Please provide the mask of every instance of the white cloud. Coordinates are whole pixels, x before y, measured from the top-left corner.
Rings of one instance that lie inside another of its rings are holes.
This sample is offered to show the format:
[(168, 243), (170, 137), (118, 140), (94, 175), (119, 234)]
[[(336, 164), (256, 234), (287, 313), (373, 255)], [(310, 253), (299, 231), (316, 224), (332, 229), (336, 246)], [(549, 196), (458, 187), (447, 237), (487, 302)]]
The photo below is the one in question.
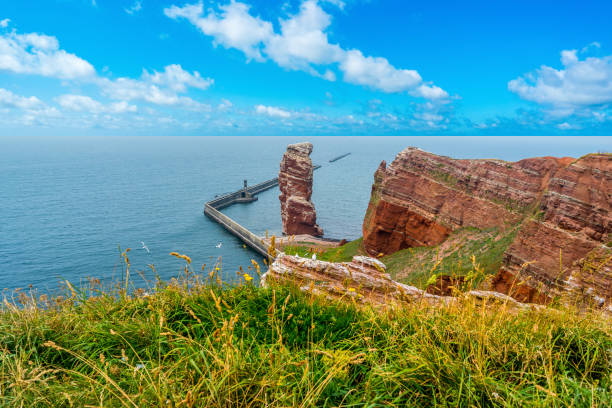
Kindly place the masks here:
[(571, 130), (580, 129), (580, 127), (573, 125), (567, 122), (565, 122), (558, 124), (557, 127), (562, 130)]
[(415, 89), (412, 93), (416, 96), (420, 96), (427, 99), (444, 99), (448, 97), (448, 93), (439, 87), (434, 85), (422, 84)]
[(334, 5), (340, 9), (342, 10), (344, 9), (346, 5), (344, 1), (340, 0), (322, 0), (323, 2), (328, 3)]
[(222, 99), (218, 106), (218, 110), (223, 111), (229, 110), (233, 105), (232, 102), (226, 99)]
[(19, 96), (8, 90), (0, 88), (0, 106), (2, 107), (22, 109), (29, 110), (41, 108), (45, 105), (41, 100), (34, 96), (28, 97)]
[(589, 51), (589, 50), (593, 48), (597, 48), (597, 49), (601, 48), (601, 44), (600, 43), (595, 41), (589, 44), (581, 49), (580, 53), (585, 53)]
[(261, 60), (260, 43), (268, 40), (273, 33), (272, 24), (249, 14), (250, 6), (243, 3), (233, 2), (219, 7), (222, 12), (218, 13), (211, 11), (203, 18), (203, 7), (202, 3), (180, 7), (174, 5), (164, 10), (165, 14), (172, 19), (185, 18), (207, 35), (214, 37), (215, 44), (219, 44), (227, 48), (235, 48), (241, 50), (249, 58)]
[(33, 74), (63, 79), (75, 79), (91, 77), (95, 75), (95, 71), (92, 65), (88, 62), (59, 48), (59, 43), (56, 37), (34, 33), (24, 34), (18, 34), (14, 31), (0, 36), (0, 69), (22, 74)]
[(211, 86), (214, 81), (209, 78), (203, 78), (196, 70), (192, 73), (183, 70), (181, 65), (167, 65), (162, 72), (154, 71), (150, 73), (145, 70), (140, 79), (134, 79), (122, 77), (114, 80), (103, 78), (98, 81), (106, 95), (112, 98), (125, 101), (140, 100), (159, 105), (181, 105), (193, 110), (209, 110), (210, 106), (198, 102), (188, 97), (178, 95), (186, 92), (190, 88), (206, 89)]
[(0, 88), (0, 117), (0, 123), (12, 126), (31, 126), (35, 125), (44, 126), (51, 126), (61, 115), (58, 109), (47, 105), (35, 96), (26, 97), (15, 94), (8, 90)]
[(508, 83), (509, 90), (518, 94), (521, 98), (541, 104), (566, 109), (604, 104), (612, 102), (612, 56), (600, 57), (589, 57), (581, 61), (576, 50), (563, 50), (561, 54), (561, 62), (564, 68), (559, 70), (546, 66), (542, 66), (533, 73), (529, 73)]
[[(334, 81), (337, 75), (328, 66), (338, 68), (343, 74), (346, 82), (365, 86), (388, 93), (407, 92), (414, 96), (430, 99), (441, 99), (449, 97), (446, 91), (429, 83), (424, 83), (417, 71), (413, 70), (395, 68), (387, 59), (380, 57), (364, 56), (362, 52), (356, 49), (346, 50), (339, 45), (330, 43), (327, 32), (331, 22), (331, 16), (322, 9), (317, 0), (303, 0), (298, 13), (279, 20), (280, 32), (275, 32), (271, 23), (249, 13), (250, 5), (232, 0), (229, 4), (219, 6), (220, 12), (210, 9), (205, 12), (202, 2), (181, 7), (174, 5), (164, 10), (165, 14), (172, 19), (185, 18), (207, 35), (213, 36), (213, 43), (240, 50), (250, 59), (263, 60), (267, 57), (282, 67), (294, 70), (301, 70), (330, 81)], [(327, 0), (333, 4), (343, 8), (343, 1)]]
[[(62, 80), (62, 85), (76, 88), (80, 85), (97, 86), (99, 94), (114, 100), (108, 103), (97, 100), (95, 95), (72, 93), (61, 95), (54, 99), (58, 107), (49, 106), (36, 97), (22, 97), (0, 87), (0, 122), (28, 126), (67, 126), (84, 128), (98, 126), (109, 128), (120, 127), (146, 127), (142, 121), (150, 124), (159, 117), (159, 113), (124, 116), (116, 114), (133, 113), (146, 110), (147, 106), (138, 106), (131, 101), (142, 101), (157, 105), (177, 107), (172, 112), (182, 127), (186, 122), (195, 123), (193, 118), (197, 117), (199, 121), (207, 119), (207, 115), (201, 113), (212, 111), (212, 106), (193, 99), (186, 94), (195, 89), (206, 90), (214, 83), (213, 79), (204, 77), (197, 71), (188, 72), (177, 64), (168, 65), (161, 71), (152, 71), (144, 70), (139, 78), (100, 76), (89, 62), (61, 49), (58, 39), (52, 36), (35, 33), (19, 34), (14, 30), (8, 33), (0, 34), (0, 72), (7, 71), (19, 74), (41, 75)], [(231, 102), (222, 100), (221, 110), (229, 109)]]
[(261, 105), (256, 105), (255, 109), (256, 113), (273, 117), (282, 118), (290, 118), (292, 115), (292, 113), (284, 109), (278, 107)]
[(348, 82), (369, 86), (375, 88), (380, 89), (386, 92), (396, 92), (408, 89), (415, 88), (422, 80), (419, 74), (413, 70), (398, 70), (391, 66), (385, 58), (379, 57), (366, 57), (358, 50), (349, 50), (346, 55), (340, 66), (344, 74), (344, 78)]
[(83, 111), (91, 113), (119, 113), (136, 112), (138, 107), (129, 104), (125, 101), (116, 102), (106, 105), (87, 96), (70, 94), (65, 94), (57, 98), (58, 105), (67, 110), (79, 112)]
[(142, 6), (141, 1), (136, 0), (129, 8), (124, 8), (125, 12), (131, 15), (132, 15), (142, 10)]
[(3, 28), (7, 28), (9, 24), (12, 21), (8, 18), (4, 18), (6, 19), (0, 20), (0, 27)]
[(318, 5), (316, 1), (309, 0), (302, 3), (298, 14), (285, 20), (280, 20), (281, 33), (272, 35), (266, 42), (265, 53), (280, 66), (291, 69), (298, 69), (322, 76), (327, 75), (330, 79), (332, 74), (318, 74), (310, 64), (323, 65), (340, 62), (343, 57), (343, 50), (337, 45), (329, 43), (327, 35), (324, 31), (331, 23), (331, 16), (323, 11)]
[(148, 81), (157, 85), (164, 86), (169, 88), (176, 92), (185, 92), (188, 87), (196, 88), (204, 90), (209, 88), (214, 82), (214, 80), (210, 78), (202, 78), (199, 72), (195, 71), (191, 73), (182, 69), (181, 65), (176, 64), (172, 64), (165, 67), (163, 72), (158, 72), (154, 71), (153, 75), (145, 71), (143, 74), (143, 80)]

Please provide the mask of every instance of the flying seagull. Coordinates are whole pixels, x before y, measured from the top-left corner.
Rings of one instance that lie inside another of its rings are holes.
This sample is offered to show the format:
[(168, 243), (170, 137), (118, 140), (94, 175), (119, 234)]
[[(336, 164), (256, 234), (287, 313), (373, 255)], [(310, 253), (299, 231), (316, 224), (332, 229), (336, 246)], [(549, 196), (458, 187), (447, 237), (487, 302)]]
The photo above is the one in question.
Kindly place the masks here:
[(148, 247), (147, 247), (143, 241), (141, 241), (142, 247), (142, 249), (146, 250), (147, 253), (150, 253), (150, 251)]
[(222, 246), (222, 242), (219, 242), (216, 246), (216, 248), (221, 248)]

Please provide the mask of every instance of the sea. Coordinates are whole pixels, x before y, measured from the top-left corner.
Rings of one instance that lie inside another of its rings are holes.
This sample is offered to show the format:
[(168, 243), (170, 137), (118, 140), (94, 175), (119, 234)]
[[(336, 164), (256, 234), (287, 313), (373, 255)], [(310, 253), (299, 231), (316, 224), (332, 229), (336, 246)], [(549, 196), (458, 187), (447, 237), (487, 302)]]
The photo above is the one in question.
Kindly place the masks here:
[[(241, 265), (247, 271), (252, 259), (264, 266), (261, 258), (203, 214), (204, 203), (218, 195), (241, 189), (244, 179), (253, 184), (276, 177), (282, 156), (288, 144), (310, 140), (314, 146), (312, 161), (322, 167), (314, 172), (313, 200), (320, 225), (328, 238), (352, 240), (362, 236), (362, 221), (368, 204), (374, 173), (382, 160), (389, 162), (404, 148), (414, 146), (437, 154), (460, 158), (496, 158), (513, 161), (536, 156), (581, 156), (589, 152), (612, 152), (612, 137), (303, 137), (226, 137), (12, 137), (0, 136), (0, 290), (9, 294), (20, 288), (34, 288), (40, 292), (55, 292), (67, 280), (77, 287), (95, 278), (104, 282), (119, 282), (124, 276), (120, 253), (128, 248), (133, 282), (136, 286), (147, 286), (155, 277), (167, 281), (183, 273), (185, 263), (169, 254), (175, 252), (188, 255), (192, 260), (191, 268), (195, 273), (220, 264), (224, 281), (233, 281)], [(260, 194), (256, 202), (232, 206), (222, 211), (257, 234), (281, 235), (279, 192), (276, 188)], [(346, 153), (352, 154), (332, 163), (328, 160)]]

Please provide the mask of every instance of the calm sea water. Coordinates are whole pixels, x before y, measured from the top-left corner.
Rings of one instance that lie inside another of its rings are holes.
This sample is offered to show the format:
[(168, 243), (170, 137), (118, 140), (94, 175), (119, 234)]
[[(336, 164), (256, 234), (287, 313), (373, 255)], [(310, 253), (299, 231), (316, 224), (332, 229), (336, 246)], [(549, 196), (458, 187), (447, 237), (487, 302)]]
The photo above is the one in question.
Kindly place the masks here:
[[(326, 237), (354, 239), (361, 235), (361, 223), (368, 203), (373, 174), (382, 159), (389, 161), (406, 146), (416, 146), (435, 153), (460, 158), (497, 158), (512, 160), (541, 155), (577, 156), (596, 151), (612, 151), (612, 137), (543, 138), (457, 137), (119, 137), (21, 138), (0, 137), (0, 288), (14, 289), (31, 285), (43, 291), (54, 290), (63, 279), (78, 283), (89, 277), (111, 280), (121, 277), (118, 248), (132, 248), (130, 256), (134, 270), (147, 270), (147, 264), (155, 264), (157, 272), (164, 280), (180, 273), (181, 264), (168, 253), (176, 251), (190, 255), (197, 271), (202, 265), (222, 261), (225, 280), (232, 278), (240, 265), (245, 266), (258, 257), (241, 243), (203, 215), (203, 203), (216, 195), (239, 189), (245, 177), (253, 184), (276, 176), (281, 158), (287, 144), (307, 140), (314, 144), (313, 162), (324, 166), (315, 172), (313, 200), (317, 208), (318, 222), (324, 229)], [(258, 234), (277, 233), (281, 230), (278, 188), (260, 194), (256, 203), (229, 207), (224, 212)], [(327, 160), (347, 152), (352, 155), (333, 163)], [(145, 243), (151, 252), (143, 250), (141, 242)]]

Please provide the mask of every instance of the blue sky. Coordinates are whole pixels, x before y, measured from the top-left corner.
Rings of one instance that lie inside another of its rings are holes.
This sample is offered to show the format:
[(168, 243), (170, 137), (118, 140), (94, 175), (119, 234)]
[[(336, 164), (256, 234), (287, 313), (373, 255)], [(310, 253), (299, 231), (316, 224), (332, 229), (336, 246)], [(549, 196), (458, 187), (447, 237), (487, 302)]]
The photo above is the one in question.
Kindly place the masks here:
[(116, 135), (334, 134), (555, 135), (612, 135), (612, 3), (608, 0), (579, 1), (549, 0), (445, 1), (357, 0), (243, 1), (153, 0), (21, 0), (0, 3), (0, 135)]

